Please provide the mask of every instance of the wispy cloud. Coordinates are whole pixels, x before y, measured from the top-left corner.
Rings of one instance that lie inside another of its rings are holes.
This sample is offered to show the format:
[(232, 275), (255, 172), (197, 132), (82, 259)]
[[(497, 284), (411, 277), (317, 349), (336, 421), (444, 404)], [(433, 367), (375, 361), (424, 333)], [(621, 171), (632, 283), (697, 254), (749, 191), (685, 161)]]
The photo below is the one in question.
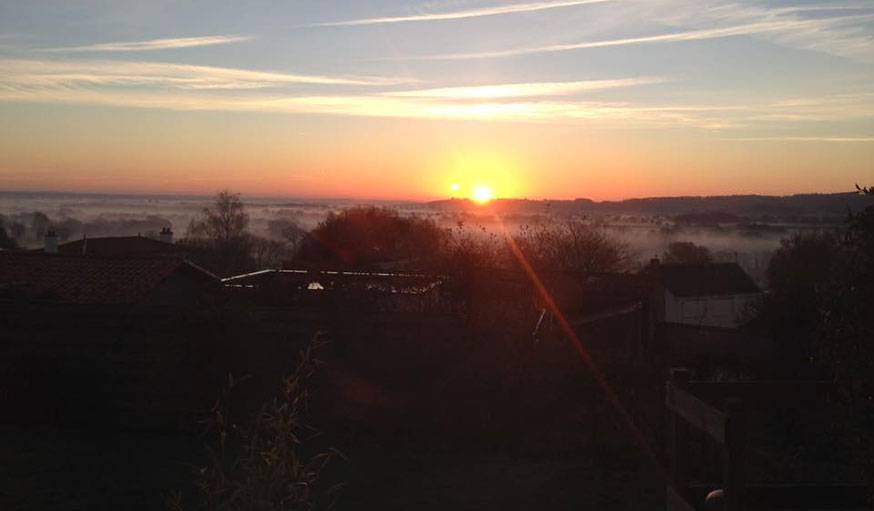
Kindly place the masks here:
[(562, 82), (543, 82), (472, 86), (440, 88), (387, 92), (383, 95), (399, 97), (457, 99), (472, 99), (476, 100), (489, 99), (564, 96), (593, 91), (663, 83), (669, 80), (662, 77), (642, 77), (634, 78), (595, 80)]
[(300, 84), (383, 86), (413, 83), (413, 79), (386, 77), (356, 77), (294, 74), (258, 71), (230, 68), (146, 62), (91, 60), (75, 61), (10, 59), (0, 59), (0, 87), (21, 89), (70, 88), (90, 86), (142, 86), (184, 89), (258, 89)]
[(674, 128), (681, 127), (716, 130), (746, 127), (781, 129), (790, 124), (874, 119), (874, 101), (869, 93), (853, 93), (814, 97), (787, 97), (780, 99), (721, 104), (665, 103), (587, 100), (571, 97), (591, 91), (656, 84), (665, 81), (661, 76), (560, 82), (530, 82), (390, 91), (369, 89), (367, 93), (353, 89), (332, 95), (322, 88), (316, 93), (306, 93), (290, 84), (350, 85), (376, 87), (397, 85), (405, 80), (396, 78), (311, 76), (224, 68), (156, 63), (102, 61), (0, 60), (0, 101), (80, 104), (193, 111), (230, 111), (425, 119), (521, 122), (582, 123), (600, 128)]
[(222, 111), (330, 115), (366, 117), (505, 122), (598, 122), (600, 127), (619, 126), (630, 128), (692, 126), (709, 129), (717, 129), (732, 126), (721, 120), (702, 117), (693, 112), (673, 109), (639, 108), (633, 105), (604, 102), (534, 100), (530, 101), (459, 101), (393, 97), (377, 95), (295, 96), (267, 95), (248, 96), (244, 95), (206, 95), (202, 93), (160, 93), (133, 91), (129, 92), (55, 89), (37, 92), (0, 88), (0, 101), (79, 104), (192, 111)]
[(505, 5), (479, 8), (439, 13), (430, 13), (411, 15), (367, 18), (352, 20), (317, 23), (308, 26), (356, 26), (413, 22), (420, 22), (452, 20), (509, 14), (532, 12), (558, 8), (603, 3), (612, 0), (564, 0), (560, 1), (535, 2)]
[(608, 88), (637, 86), (664, 81), (664, 77), (651, 77), (565, 82), (540, 82), (376, 92), (368, 94), (324, 95), (298, 95), (275, 87), (290, 83), (377, 85), (396, 85), (401, 80), (380, 78), (341, 78), (270, 73), (221, 68), (154, 63), (103, 61), (60, 62), (56, 61), (0, 60), (0, 101), (87, 104), (109, 106), (190, 110), (269, 112), (403, 118), (546, 122), (560, 120), (592, 120), (688, 123), (698, 112), (661, 110), (617, 103), (586, 101), (557, 101), (549, 98)]
[(232, 44), (252, 40), (252, 36), (232, 35), (215, 35), (211, 36), (177, 38), (168, 38), (128, 42), (112, 42), (87, 45), (41, 49), (41, 51), (54, 52), (132, 52), (164, 50), (206, 46)]
[(789, 30), (773, 32), (765, 35), (771, 42), (787, 47), (811, 50), (864, 61), (872, 61), (874, 57), (874, 34), (870, 23), (874, 18), (874, 2), (831, 2), (825, 1), (814, 4), (775, 6), (766, 5), (761, 2), (748, 0), (738, 3), (720, 3), (709, 9), (702, 9), (685, 21), (700, 22), (741, 24), (765, 20), (804, 20), (812, 23)]
[[(397, 97), (378, 95), (322, 95), (300, 96), (251, 94), (216, 95), (193, 91), (186, 92), (105, 91), (57, 88), (37, 91), (0, 87), (0, 101), (80, 104), (193, 111), (267, 112), (276, 113), (330, 115), (369, 117), (506, 122), (586, 123), (599, 128), (645, 129), (650, 128), (670, 129), (683, 127), (710, 130), (723, 130), (749, 126), (751, 112), (768, 112), (769, 105), (685, 106), (664, 105), (657, 106), (618, 102), (576, 101), (559, 101), (542, 99), (501, 101), (495, 100), (465, 101), (441, 99)], [(831, 120), (845, 118), (845, 110), (832, 112)], [(873, 119), (871, 110), (856, 115)]]
[(830, 136), (805, 137), (799, 136), (778, 136), (776, 137), (748, 137), (726, 138), (722, 140), (750, 142), (771, 142), (775, 141), (796, 142), (811, 142), (834, 143), (874, 143), (874, 136), (870, 137), (852, 137)]
[(724, 27), (683, 31), (657, 35), (562, 44), (526, 47), (505, 50), (410, 57), (403, 57), (400, 59), (452, 60), (459, 60), (512, 57), (517, 56), (619, 46), (703, 40), (755, 34), (785, 32), (796, 30), (819, 30), (825, 24), (848, 20), (847, 16), (821, 19), (792, 19), (758, 22)]

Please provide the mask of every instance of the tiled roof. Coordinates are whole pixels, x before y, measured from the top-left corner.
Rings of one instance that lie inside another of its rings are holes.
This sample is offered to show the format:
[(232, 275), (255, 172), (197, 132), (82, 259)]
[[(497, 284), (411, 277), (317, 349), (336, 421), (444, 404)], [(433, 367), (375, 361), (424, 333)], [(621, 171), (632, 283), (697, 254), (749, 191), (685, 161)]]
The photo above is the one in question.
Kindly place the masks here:
[(173, 244), (140, 236), (127, 236), (123, 237), (110, 237), (86, 238), (58, 245), (58, 253), (68, 255), (86, 255), (112, 257), (142, 255), (176, 255), (185, 252), (184, 248)]
[(179, 272), (187, 271), (206, 280), (218, 280), (213, 275), (180, 258), (160, 257), (140, 257), (116, 258), (18, 252), (0, 252), (0, 293), (61, 303), (82, 304), (134, 304), (143, 302), (156, 287), (169, 277)]
[(736, 263), (677, 264), (676, 264), (661, 263), (656, 265), (652, 265), (646, 270), (656, 272), (664, 286), (674, 295), (686, 297), (693, 296), (717, 296), (760, 293), (760, 290), (749, 275)]

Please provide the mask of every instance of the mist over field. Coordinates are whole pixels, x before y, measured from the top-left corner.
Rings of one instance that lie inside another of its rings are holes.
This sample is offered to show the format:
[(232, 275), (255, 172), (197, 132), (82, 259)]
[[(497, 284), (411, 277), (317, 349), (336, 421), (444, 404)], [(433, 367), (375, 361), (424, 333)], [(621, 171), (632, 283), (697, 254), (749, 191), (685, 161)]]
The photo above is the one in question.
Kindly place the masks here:
[[(618, 203), (596, 203), (589, 201), (496, 201), (494, 207), (486, 209), (465, 201), (455, 200), (426, 203), (332, 199), (287, 199), (244, 197), (253, 234), (270, 239), (282, 239), (282, 228), (293, 224), (305, 230), (313, 229), (330, 214), (355, 206), (377, 206), (395, 209), (402, 215), (433, 219), (440, 226), (476, 236), (498, 236), (505, 231), (514, 233), (524, 229), (573, 220), (590, 223), (627, 246), (633, 270), (660, 255), (674, 242), (691, 242), (709, 249), (717, 261), (736, 261), (760, 283), (764, 284), (764, 271), (772, 253), (783, 239), (797, 232), (839, 229), (847, 210), (859, 206), (846, 201), (859, 200), (857, 196), (835, 194), (824, 196), (803, 196), (786, 205), (785, 198), (758, 198), (754, 201), (722, 197), (696, 198), (635, 199)], [(2, 193), (0, 197), (0, 214), (7, 229), (22, 247), (39, 248), (46, 229), (53, 228), (63, 242), (88, 237), (141, 235), (154, 238), (163, 227), (171, 227), (177, 239), (185, 237), (189, 224), (214, 198), (206, 196), (108, 195), (64, 193)]]

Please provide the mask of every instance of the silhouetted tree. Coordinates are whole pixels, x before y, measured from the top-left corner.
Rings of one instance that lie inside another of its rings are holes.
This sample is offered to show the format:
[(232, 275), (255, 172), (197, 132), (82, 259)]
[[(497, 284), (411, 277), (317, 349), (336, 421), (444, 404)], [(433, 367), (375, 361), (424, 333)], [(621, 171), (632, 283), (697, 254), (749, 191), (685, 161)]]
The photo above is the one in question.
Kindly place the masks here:
[[(840, 244), (840, 253), (827, 280), (819, 289), (819, 322), (817, 346), (817, 353), (832, 372), (845, 395), (849, 418), (853, 422), (854, 430), (851, 436), (854, 448), (866, 470), (872, 490), (874, 490), (874, 206), (869, 206), (862, 211), (850, 214), (847, 223), (847, 230)], [(874, 189), (857, 187), (862, 194), (874, 195)]]
[(594, 272), (608, 272), (623, 270), (629, 263), (628, 249), (624, 244), (609, 236), (602, 230), (579, 221), (569, 221), (564, 223), (543, 224), (535, 227), (525, 227), (514, 238), (521, 251), (535, 268), (542, 271)]
[(17, 245), (16, 241), (12, 238), (8, 236), (7, 232), (4, 226), (0, 225), (0, 249), (16, 249)]
[(836, 235), (829, 233), (809, 233), (795, 235), (781, 242), (781, 247), (774, 253), (766, 272), (769, 290), (764, 303), (764, 313), (769, 320), (771, 333), (780, 352), (780, 359), (784, 365), (782, 369), (793, 375), (808, 373), (812, 370), (813, 344), (819, 320), (819, 292), (830, 279), (839, 254), (839, 241)]
[(347, 268), (370, 269), (390, 264), (397, 266), (421, 268), (431, 267), (448, 234), (432, 221), (415, 217), (405, 217), (390, 209), (373, 207), (356, 207), (330, 215), (303, 239), (295, 260), (300, 263)]
[(50, 224), (50, 220), (47, 215), (40, 211), (34, 211), (31, 216), (31, 238), (35, 240), (41, 240), (43, 239)]
[(82, 222), (72, 218), (63, 218), (65, 219), (53, 223), (52, 226), (58, 236), (60, 241), (67, 241), (75, 233), (84, 231)]
[(225, 190), (217, 193), (213, 206), (203, 208), (201, 215), (191, 220), (188, 229), (188, 238), (186, 242), (192, 250), (192, 258), (198, 263), (220, 275), (227, 275), (254, 270), (256, 264), (252, 257), (252, 238), (247, 229), (249, 219), (240, 195)]
[(662, 258), (664, 262), (671, 263), (683, 263), (700, 264), (712, 262), (713, 259), (710, 250), (706, 247), (697, 245), (691, 242), (673, 242), (668, 245), (667, 250), (663, 253)]
[(239, 194), (224, 190), (217, 194), (213, 206), (203, 208), (200, 217), (193, 219), (189, 225), (188, 230), (189, 236), (199, 238), (206, 238), (219, 243), (227, 243), (246, 236), (249, 218)]
[(269, 220), (267, 224), (267, 231), (268, 235), (274, 238), (279, 239), (284, 241), (292, 247), (296, 247), (307, 234), (306, 230), (293, 220), (286, 218), (280, 218)]
[(257, 237), (253, 236), (250, 240), (252, 257), (254, 261), (255, 268), (259, 269), (274, 268), (280, 268), (287, 253), (285, 245), (279, 241)]
[(26, 234), (26, 226), (20, 221), (13, 220), (8, 223), (9, 234), (17, 241), (22, 241)]

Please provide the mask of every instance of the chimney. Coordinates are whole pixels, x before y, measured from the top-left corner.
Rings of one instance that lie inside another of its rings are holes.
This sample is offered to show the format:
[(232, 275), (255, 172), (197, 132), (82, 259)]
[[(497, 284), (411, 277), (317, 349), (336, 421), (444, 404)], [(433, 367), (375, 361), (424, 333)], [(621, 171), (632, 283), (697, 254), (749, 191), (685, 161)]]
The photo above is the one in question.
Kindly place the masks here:
[(173, 233), (170, 227), (163, 227), (159, 235), (159, 240), (166, 243), (171, 244), (173, 243)]
[(54, 254), (58, 253), (58, 237), (55, 231), (50, 228), (46, 233), (44, 239), (44, 252)]

